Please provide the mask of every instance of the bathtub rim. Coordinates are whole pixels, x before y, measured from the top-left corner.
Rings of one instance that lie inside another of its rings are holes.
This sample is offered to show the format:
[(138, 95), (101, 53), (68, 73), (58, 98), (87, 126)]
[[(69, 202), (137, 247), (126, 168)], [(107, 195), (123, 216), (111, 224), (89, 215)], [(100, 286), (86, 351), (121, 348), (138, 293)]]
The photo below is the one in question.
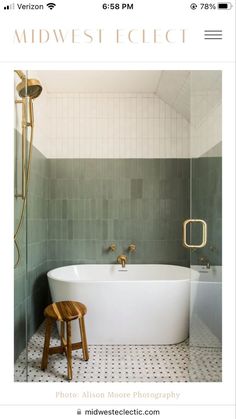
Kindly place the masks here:
[(59, 278), (54, 274), (58, 271), (64, 268), (71, 268), (75, 266), (91, 267), (104, 266), (119, 266), (116, 264), (89, 264), (78, 264), (64, 265), (53, 269), (48, 271), (47, 274), (48, 279), (50, 279), (61, 282), (75, 283), (82, 284), (82, 283), (89, 284), (112, 283), (132, 283), (136, 282), (141, 283), (166, 283), (181, 282), (185, 281), (187, 282), (193, 280), (197, 280), (200, 276), (199, 272), (190, 267), (186, 267), (178, 265), (162, 264), (129, 264), (128, 267), (133, 266), (138, 268), (140, 266), (150, 266), (154, 267), (156, 266), (160, 266), (168, 268), (179, 268), (189, 272), (189, 277), (182, 278), (168, 279), (140, 280), (118, 279), (112, 278), (108, 280), (104, 280), (82, 279), (77, 278), (72, 280), (71, 278)]

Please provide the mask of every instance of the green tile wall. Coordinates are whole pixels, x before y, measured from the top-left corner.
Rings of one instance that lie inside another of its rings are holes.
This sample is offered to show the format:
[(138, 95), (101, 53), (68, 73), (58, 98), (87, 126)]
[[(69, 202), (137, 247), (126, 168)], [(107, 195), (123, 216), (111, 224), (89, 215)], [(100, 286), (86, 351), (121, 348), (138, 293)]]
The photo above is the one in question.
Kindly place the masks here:
[[(168, 263), (189, 266), (189, 258), (188, 251), (182, 247), (181, 240), (182, 235), (181, 228), (183, 220), (189, 216), (189, 159), (49, 159), (49, 166), (48, 260), (51, 267), (71, 263), (114, 263), (118, 254), (125, 252), (130, 242), (135, 242), (137, 246), (137, 252), (129, 256), (129, 263)], [(113, 242), (117, 243), (117, 250), (116, 254), (107, 251), (108, 246)]]
[[(34, 147), (32, 157), (29, 192), (26, 211), (24, 217), (24, 221), (19, 236), (19, 241), (21, 256), (21, 260), (14, 273), (14, 303), (15, 337), (14, 341), (15, 351), (15, 359), (17, 359), (20, 353), (25, 347), (28, 340), (42, 321), (43, 315), (43, 309), (48, 301), (48, 288), (46, 275), (47, 269), (47, 246), (48, 224), (48, 163), (45, 157)], [(15, 198), (15, 214), (14, 219), (16, 227), (22, 205), (22, 198)], [(17, 166), (15, 183), (20, 180), (21, 161), (19, 159)], [(20, 135), (16, 130), (16, 136), (17, 144), (20, 144)], [(27, 211), (27, 222), (26, 219), (26, 213)]]
[(30, 185), (27, 208), (27, 279), (28, 301), (28, 335), (30, 338), (43, 320), (43, 310), (49, 301), (48, 283), (46, 274), (48, 270), (47, 259), (48, 222), (48, 161), (34, 146), (30, 180)]
[[(26, 260), (26, 218), (24, 218), (21, 229), (17, 237), (17, 242), (20, 248), (21, 255), (19, 263), (14, 272), (14, 335), (15, 357), (16, 358), (26, 345), (26, 315), (27, 311), (26, 304), (27, 293), (26, 282), (27, 275)], [(15, 196), (15, 195), (21, 191), (21, 164), (20, 157), (21, 147), (20, 149), (21, 141), (21, 134), (15, 129), (14, 146), (14, 165), (15, 171), (14, 186), (14, 230), (15, 232), (20, 218), (22, 203), (22, 199)], [(16, 249), (14, 246), (15, 256), (15, 263), (17, 259), (17, 254)]]
[[(212, 265), (222, 265), (222, 157), (203, 157), (192, 160), (192, 175), (193, 179), (192, 186), (192, 214), (194, 218), (202, 218), (207, 222), (208, 228), (208, 242), (206, 247), (192, 252), (192, 264), (199, 264), (199, 257), (206, 256)], [(201, 230), (196, 228), (192, 230), (193, 232), (193, 240), (199, 243), (201, 240)]]

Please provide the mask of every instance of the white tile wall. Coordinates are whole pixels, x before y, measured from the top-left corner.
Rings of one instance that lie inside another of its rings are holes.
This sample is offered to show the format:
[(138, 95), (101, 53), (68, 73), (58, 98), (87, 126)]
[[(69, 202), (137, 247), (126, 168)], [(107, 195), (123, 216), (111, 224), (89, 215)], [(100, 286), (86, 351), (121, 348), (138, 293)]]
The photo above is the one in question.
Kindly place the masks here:
[(200, 122), (197, 126), (191, 125), (191, 155), (194, 157), (199, 157), (203, 155), (211, 149), (217, 144), (221, 142), (222, 138), (221, 128), (221, 105), (219, 105), (208, 113), (207, 117), (200, 121)]
[(200, 120), (196, 125), (192, 124), (191, 127), (191, 155), (194, 157), (199, 157), (206, 153), (207, 151), (211, 149), (217, 144), (221, 142), (222, 138), (221, 113), (222, 111), (221, 104), (217, 105), (217, 106), (206, 113), (206, 117)]
[(191, 157), (200, 157), (206, 153), (222, 141), (222, 105), (221, 82), (221, 71), (208, 71), (206, 72), (193, 72), (191, 79), (191, 117), (190, 134), (191, 140), (190, 153)]
[(35, 146), (48, 158), (188, 158), (190, 146), (190, 129), (188, 121), (154, 94), (48, 94), (44, 93), (35, 103)]

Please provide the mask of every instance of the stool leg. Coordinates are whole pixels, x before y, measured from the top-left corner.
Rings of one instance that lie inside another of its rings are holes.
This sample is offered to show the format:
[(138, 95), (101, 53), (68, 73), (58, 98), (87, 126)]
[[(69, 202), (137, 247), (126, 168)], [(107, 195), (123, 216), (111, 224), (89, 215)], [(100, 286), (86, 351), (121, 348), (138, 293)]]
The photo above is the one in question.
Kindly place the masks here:
[(89, 357), (87, 345), (86, 331), (85, 329), (84, 318), (82, 317), (80, 318), (79, 319), (79, 323), (81, 336), (82, 346), (83, 357), (84, 361), (88, 361)]
[(44, 370), (47, 368), (48, 361), (48, 357), (50, 344), (50, 340), (51, 330), (52, 320), (48, 317), (46, 318), (45, 331), (45, 336), (43, 354), (41, 366), (41, 369)]
[(63, 348), (63, 352), (61, 353), (64, 353), (65, 345), (64, 346), (65, 338), (65, 332), (64, 321), (62, 321), (61, 324), (61, 337), (60, 335), (61, 339), (61, 347)]
[(71, 380), (72, 378), (72, 351), (71, 334), (71, 321), (67, 321), (66, 324), (67, 330), (67, 358), (68, 376), (68, 380)]

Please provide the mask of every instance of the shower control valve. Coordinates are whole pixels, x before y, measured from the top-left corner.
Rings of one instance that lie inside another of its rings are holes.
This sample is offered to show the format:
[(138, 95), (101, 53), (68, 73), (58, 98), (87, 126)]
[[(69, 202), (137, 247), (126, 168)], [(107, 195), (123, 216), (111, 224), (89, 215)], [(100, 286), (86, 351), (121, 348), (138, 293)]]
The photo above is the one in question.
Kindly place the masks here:
[(201, 265), (205, 266), (207, 269), (210, 269), (210, 263), (209, 259), (205, 256), (200, 256), (202, 257), (198, 257), (200, 258), (198, 259)]
[(136, 250), (136, 245), (132, 243), (132, 245), (131, 243), (128, 247), (128, 251), (132, 253), (134, 253)]
[(108, 248), (108, 251), (110, 251), (114, 252), (116, 249), (116, 244), (112, 243)]

